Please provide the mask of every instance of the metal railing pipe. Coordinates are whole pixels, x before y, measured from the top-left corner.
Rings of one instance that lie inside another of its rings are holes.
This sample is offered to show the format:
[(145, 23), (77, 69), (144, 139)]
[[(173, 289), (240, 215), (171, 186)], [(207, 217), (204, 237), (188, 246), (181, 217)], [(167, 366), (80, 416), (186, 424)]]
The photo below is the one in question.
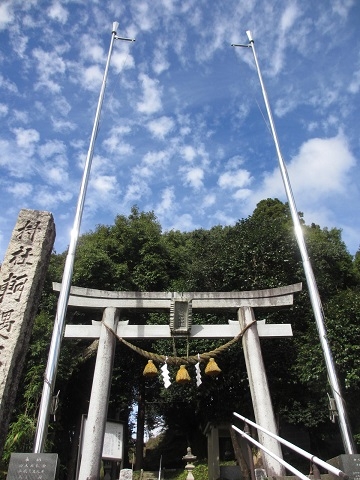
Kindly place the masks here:
[(249, 435), (244, 432), (232, 424), (232, 428), (236, 431), (244, 438), (255, 445), (256, 446), (272, 457), (285, 467), (287, 469), (302, 480), (310, 480), (307, 476), (303, 474), (294, 467), (278, 456), (265, 447), (255, 440)]
[(344, 479), (344, 480), (348, 479), (348, 475), (346, 473), (315, 456), (299, 447), (277, 435), (271, 432), (252, 421), (241, 415), (233, 411), (234, 416), (242, 420), (248, 424), (253, 426), (259, 430), (267, 434), (281, 443), (291, 449), (313, 462), (322, 467), (328, 471), (339, 477)]

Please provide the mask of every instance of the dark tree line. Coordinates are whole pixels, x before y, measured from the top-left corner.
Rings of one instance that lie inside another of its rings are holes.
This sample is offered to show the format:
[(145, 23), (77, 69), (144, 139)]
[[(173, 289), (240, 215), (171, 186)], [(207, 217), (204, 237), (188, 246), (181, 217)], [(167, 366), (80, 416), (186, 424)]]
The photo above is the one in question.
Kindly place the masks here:
[[(327, 458), (342, 453), (338, 426), (329, 421), (327, 376), (306, 285), (302, 263), (294, 235), (288, 206), (276, 199), (267, 199), (259, 203), (252, 215), (230, 226), (184, 232), (177, 231), (163, 232), (153, 212), (144, 213), (134, 207), (129, 216), (117, 216), (113, 225), (100, 225), (79, 239), (72, 285), (108, 290), (149, 291), (227, 291), (271, 288), (303, 281), (303, 291), (295, 296), (294, 306), (277, 309), (258, 309), (257, 318), (272, 323), (292, 323), (293, 338), (262, 340), (262, 348), (275, 412), (280, 424), (296, 425), (309, 433), (314, 454)], [(228, 421), (234, 411), (253, 417), (245, 365), (240, 342), (216, 359), (223, 373), (215, 379), (203, 376), (203, 384), (197, 389), (193, 371), (191, 383), (185, 386), (174, 383), (166, 391), (159, 377), (150, 381), (141, 376), (146, 360), (119, 342), (116, 352), (108, 417), (123, 421), (127, 426), (127, 445), (131, 443), (133, 420), (130, 414), (133, 405), (137, 403), (149, 429), (162, 421), (169, 433), (199, 445), (197, 455), (207, 455), (199, 438), (207, 422)], [(349, 254), (338, 229), (323, 229), (302, 219), (304, 234), (325, 312), (329, 338), (356, 440), (360, 441), (360, 421), (357, 414), (360, 395), (360, 250), (354, 258)], [(96, 352), (96, 342), (78, 341), (63, 341), (55, 392), (59, 391), (59, 407), (51, 423), (48, 448), (60, 454), (66, 478), (73, 479), (81, 416), (87, 412)], [(5, 466), (11, 451), (31, 451), (57, 297), (52, 291), (51, 282), (61, 280), (65, 257), (64, 253), (53, 255), (27, 358), (27, 363), (3, 458)], [(192, 355), (211, 350), (220, 345), (222, 341), (196, 340), (178, 340), (174, 341), (137, 341), (140, 348), (165, 355), (185, 355), (189, 348)], [(147, 314), (129, 311), (121, 314), (132, 323), (169, 323), (168, 315), (157, 313)], [(192, 322), (218, 324), (227, 323), (229, 314), (195, 314)], [(87, 323), (94, 319), (96, 314), (68, 309), (68, 323)], [(170, 367), (172, 378), (177, 373)], [(137, 465), (142, 465), (138, 454)]]

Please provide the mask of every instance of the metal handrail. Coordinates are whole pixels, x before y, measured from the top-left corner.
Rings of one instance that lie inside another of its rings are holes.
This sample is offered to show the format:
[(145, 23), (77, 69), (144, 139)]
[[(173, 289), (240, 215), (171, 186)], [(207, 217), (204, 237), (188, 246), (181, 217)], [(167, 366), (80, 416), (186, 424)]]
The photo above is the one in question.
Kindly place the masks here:
[(280, 463), (286, 468), (293, 473), (298, 477), (303, 480), (310, 480), (307, 476), (303, 474), (284, 460), (277, 455), (272, 452), (268, 449), (255, 440), (249, 435), (244, 432), (237, 427), (233, 425), (232, 424), (232, 428), (239, 433), (242, 437), (246, 439), (261, 449)]
[[(343, 479), (344, 480), (348, 480), (348, 475), (344, 472), (299, 447), (271, 432), (252, 421), (241, 415), (233, 411), (234, 416), (242, 420), (248, 424), (253, 426), (259, 430), (267, 434), (281, 443), (291, 449), (313, 462), (327, 470), (328, 472), (333, 474)], [(243, 436), (253, 443), (255, 442), (251, 437), (247, 435), (236, 427), (231, 426)], [(295, 467), (288, 468), (285, 464), (283, 460), (277, 458), (278, 461), (284, 465), (291, 471)], [(265, 448), (261, 444), (257, 444), (261, 449), (265, 451)], [(274, 454), (270, 452), (265, 452), (274, 457), (275, 458)]]

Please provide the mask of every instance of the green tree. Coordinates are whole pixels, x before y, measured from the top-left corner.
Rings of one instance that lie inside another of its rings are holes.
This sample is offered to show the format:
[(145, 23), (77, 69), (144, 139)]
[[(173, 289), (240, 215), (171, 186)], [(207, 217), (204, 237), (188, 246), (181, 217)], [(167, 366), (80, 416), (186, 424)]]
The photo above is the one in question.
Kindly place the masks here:
[[(292, 323), (294, 338), (262, 340), (262, 350), (276, 414), (287, 422), (305, 427), (311, 434), (315, 454), (328, 438), (328, 452), (338, 429), (328, 419), (326, 372), (306, 285), (304, 271), (294, 233), (288, 205), (276, 199), (266, 199), (259, 203), (251, 216), (227, 227), (218, 226), (186, 233), (172, 231), (164, 233), (153, 212), (142, 213), (134, 206), (129, 216), (119, 215), (111, 226), (100, 225), (79, 239), (72, 284), (85, 287), (112, 290), (156, 291), (229, 291), (271, 288), (299, 282), (303, 282), (303, 291), (295, 296), (294, 305), (283, 309), (260, 309), (254, 314), (270, 323)], [(145, 399), (147, 423), (153, 425), (162, 418), (170, 431), (194, 441), (194, 434), (209, 421), (229, 420), (234, 409), (252, 417), (252, 408), (241, 343), (236, 344), (216, 359), (223, 373), (216, 379), (204, 377), (201, 387), (196, 388), (193, 366), (189, 367), (192, 379), (188, 386), (173, 384), (166, 391), (160, 379), (145, 383), (145, 398), (142, 394), (142, 373), (146, 360), (119, 342), (116, 352), (109, 408), (109, 417), (129, 421), (130, 408), (139, 397)], [(354, 260), (346, 249), (338, 229), (323, 229), (315, 225), (307, 226), (300, 212), (302, 226), (326, 314), (329, 336), (357, 434), (359, 430), (356, 410), (359, 399), (358, 349), (359, 301), (359, 251)], [(90, 392), (97, 343), (64, 340), (55, 391), (60, 390), (60, 402), (56, 422), (52, 422), (50, 437), (71, 474), (81, 416), (85, 412)], [(32, 342), (15, 419), (9, 437), (8, 452), (25, 448), (30, 442), (36, 418), (57, 296), (51, 291), (51, 281), (60, 281), (65, 255), (53, 255)], [(143, 349), (171, 356), (176, 348), (177, 355), (197, 354), (217, 348), (223, 341), (174, 339), (174, 343), (166, 340), (134, 342)], [(123, 312), (121, 317), (133, 323), (169, 323), (168, 314)], [(194, 315), (194, 323), (226, 324), (229, 317), (235, 319), (235, 311), (224, 315), (208, 313)], [(67, 322), (84, 323), (101, 317), (93, 312), (75, 311), (69, 307)], [(178, 368), (170, 367), (173, 379)]]

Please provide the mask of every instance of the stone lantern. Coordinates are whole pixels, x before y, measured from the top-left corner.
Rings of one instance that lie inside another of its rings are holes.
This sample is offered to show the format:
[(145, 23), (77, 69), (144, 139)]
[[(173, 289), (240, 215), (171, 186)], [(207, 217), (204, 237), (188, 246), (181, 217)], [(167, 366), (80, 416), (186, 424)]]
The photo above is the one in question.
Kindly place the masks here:
[(193, 463), (197, 458), (197, 457), (192, 454), (191, 449), (189, 446), (187, 449), (187, 454), (181, 458), (187, 462), (187, 464), (185, 467), (185, 469), (188, 473), (186, 479), (187, 480), (194, 480), (194, 477), (192, 471), (193, 471), (195, 467)]

